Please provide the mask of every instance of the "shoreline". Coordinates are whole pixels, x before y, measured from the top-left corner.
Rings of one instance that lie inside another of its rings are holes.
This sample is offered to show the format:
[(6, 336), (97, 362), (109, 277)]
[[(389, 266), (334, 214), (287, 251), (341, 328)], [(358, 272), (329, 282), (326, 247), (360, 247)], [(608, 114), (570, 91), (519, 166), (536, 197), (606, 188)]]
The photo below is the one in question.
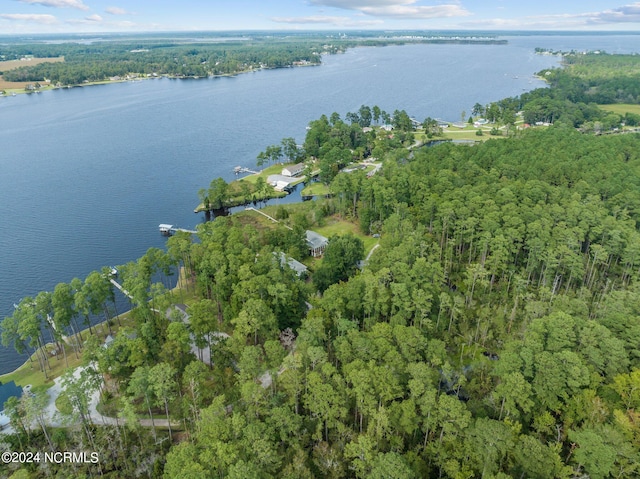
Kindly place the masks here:
[[(29, 382), (21, 383), (19, 377), (11, 377), (13, 376), (27, 376), (32, 374), (45, 375), (40, 369), (38, 365), (37, 350), (29, 354), (29, 356), (24, 362), (11, 371), (0, 375), (0, 386), (13, 380), (19, 386), (24, 387)], [(101, 335), (107, 330), (105, 337), (109, 334), (105, 323), (108, 321), (125, 320), (132, 310), (132, 308), (113, 317), (108, 320), (104, 320), (79, 330), (77, 334), (91, 334), (90, 328), (96, 328), (100, 327), (102, 330)], [(182, 288), (182, 284), (186, 279), (184, 275), (184, 267), (180, 266), (178, 278), (176, 285), (169, 293), (178, 293)], [(49, 378), (44, 380), (47, 389), (53, 386), (55, 378), (60, 376), (52, 375)], [(52, 342), (48, 342), (43, 347), (48, 354), (48, 349), (56, 344)], [(51, 358), (63, 362), (63, 357), (56, 356)], [(82, 354), (80, 351), (80, 362), (82, 359)], [(69, 357), (73, 355), (73, 351), (71, 351)], [(63, 372), (68, 368), (63, 367)], [(0, 403), (0, 409), (4, 406)], [(70, 347), (69, 343), (64, 344)], [(33, 368), (29, 367), (33, 363)], [(25, 369), (25, 371), (20, 370)]]
[[(55, 86), (50, 84), (36, 89), (26, 90), (27, 84), (46, 83), (46, 80), (23, 82), (25, 86), (14, 88), (0, 88), (6, 92), (0, 98), (22, 94), (29, 94), (60, 89), (69, 89), (79, 87), (111, 84), (162, 78), (191, 80), (210, 79), (232, 77), (242, 74), (267, 70), (273, 70), (289, 68), (322, 66), (322, 54), (317, 61), (297, 61), (289, 65), (274, 67), (263, 66), (256, 68), (249, 68), (231, 73), (217, 74), (202, 76), (181, 76), (166, 74), (129, 73), (128, 78), (113, 80), (109, 79), (90, 81), (83, 83)], [(324, 53), (330, 55), (344, 53), (350, 49), (369, 47), (403, 46), (420, 44), (427, 45), (433, 44), (472, 45), (505, 45), (510, 42), (506, 39), (487, 37), (477, 38), (464, 36), (447, 38), (433, 37), (414, 38), (400, 37), (393, 37), (384, 42), (377, 38), (377, 44), (368, 44), (366, 39), (363, 43), (349, 46), (341, 46), (337, 51)]]
[(93, 81), (88, 81), (85, 83), (56, 86), (49, 84), (33, 90), (27, 90), (26, 85), (39, 82), (24, 82), (26, 87), (18, 88), (8, 88), (0, 89), (0, 91), (4, 90), (6, 94), (0, 94), (0, 98), (26, 94), (34, 94), (49, 91), (87, 87), (99, 85), (106, 85), (133, 82), (140, 82), (148, 80), (166, 79), (175, 80), (201, 80), (206, 79), (229, 78), (244, 74), (262, 71), (291, 68), (321, 66), (321, 62), (316, 63), (311, 63), (278, 67), (269, 67), (253, 68), (230, 73), (202, 76), (179, 76), (163, 74), (158, 74), (154, 76), (149, 74), (131, 74), (139, 76), (113, 80), (109, 79)]

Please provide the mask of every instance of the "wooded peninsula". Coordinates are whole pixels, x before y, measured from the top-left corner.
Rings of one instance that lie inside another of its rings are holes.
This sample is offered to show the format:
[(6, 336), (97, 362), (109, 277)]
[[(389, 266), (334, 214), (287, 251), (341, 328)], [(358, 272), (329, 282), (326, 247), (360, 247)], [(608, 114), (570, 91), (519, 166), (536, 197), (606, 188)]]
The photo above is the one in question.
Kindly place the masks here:
[[(469, 147), (442, 140), (445, 127), (432, 118), (416, 121), (400, 110), (389, 114), (367, 105), (343, 118), (334, 112), (311, 122), (303, 145), (271, 145), (257, 160), (263, 164), (291, 160), (314, 172), (330, 194), (312, 201), (223, 216), (198, 226), (197, 239), (182, 231), (168, 238), (166, 251), (153, 248), (136, 261), (89, 275), (19, 302), (13, 315), (2, 320), (2, 342), (21, 351), (35, 351), (32, 378), (43, 378), (29, 392), (4, 404), (14, 433), (3, 436), (5, 449), (16, 451), (97, 451), (99, 463), (0, 465), (1, 473), (15, 477), (292, 478), (589, 478), (635, 477), (640, 472), (640, 135), (634, 131), (640, 120), (640, 55), (566, 54), (563, 68), (539, 72), (551, 86), (472, 109), (470, 127), (483, 141)], [(227, 207), (235, 187), (217, 179), (199, 196), (210, 205)], [(45, 411), (51, 379), (63, 367), (58, 424), (46, 420)], [(115, 317), (112, 308), (116, 282), (131, 297), (131, 312)], [(79, 323), (102, 313), (106, 322), (82, 333)], [(381, 163), (375, 173), (356, 166), (365, 162)], [(47, 329), (55, 341), (45, 347), (42, 331)], [(178, 288), (169, 280), (179, 272)]]

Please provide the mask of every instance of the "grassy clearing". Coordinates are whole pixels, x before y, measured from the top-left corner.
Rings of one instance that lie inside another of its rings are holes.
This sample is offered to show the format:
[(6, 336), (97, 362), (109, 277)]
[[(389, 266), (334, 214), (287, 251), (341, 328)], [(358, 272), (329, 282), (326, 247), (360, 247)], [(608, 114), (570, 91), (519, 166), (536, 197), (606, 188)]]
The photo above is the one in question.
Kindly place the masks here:
[(604, 105), (602, 104), (597, 106), (603, 110), (615, 113), (620, 115), (624, 115), (625, 113), (640, 114), (640, 105), (634, 104), (610, 104)]
[[(26, 60), (18, 60), (0, 61), (0, 72), (4, 72), (24, 67), (34, 66), (41, 63), (46, 63), (63, 62), (65, 57), (55, 57), (53, 58), (33, 58)], [(9, 93), (23, 93), (26, 86), (30, 84), (34, 84), (36, 82), (13, 82), (5, 81), (0, 75), (0, 90), (5, 90)], [(43, 86), (44, 87), (40, 90), (49, 89), (44, 81), (40, 81)]]
[(361, 232), (358, 226), (354, 223), (335, 216), (324, 219), (324, 226), (314, 226), (312, 230), (328, 238), (334, 235), (342, 235), (350, 233), (360, 238), (363, 242), (365, 251), (365, 256), (369, 252), (378, 241), (377, 239), (365, 234)]
[(476, 133), (478, 129), (477, 127), (467, 127), (463, 129), (451, 129), (445, 130), (442, 139), (461, 140), (481, 141), (485, 141), (491, 138), (501, 138), (498, 136), (491, 136), (490, 133), (491, 128), (479, 128), (483, 132), (483, 136), (478, 136)]
[(302, 190), (301, 195), (304, 196), (315, 196), (320, 195), (322, 196), (330, 194), (329, 187), (323, 183), (319, 182), (313, 182), (308, 185)]
[(43, 63), (47, 63), (64, 62), (64, 56), (59, 57), (45, 58), (34, 58), (23, 60), (16, 60), (0, 61), (0, 72), (3, 72), (18, 69), (16, 68), (34, 66)]
[(254, 184), (256, 183), (259, 177), (263, 177), (266, 180), (269, 175), (281, 174), (282, 170), (285, 165), (280, 164), (276, 164), (268, 167), (261, 170), (259, 174), (252, 174), (235, 181), (245, 181)]

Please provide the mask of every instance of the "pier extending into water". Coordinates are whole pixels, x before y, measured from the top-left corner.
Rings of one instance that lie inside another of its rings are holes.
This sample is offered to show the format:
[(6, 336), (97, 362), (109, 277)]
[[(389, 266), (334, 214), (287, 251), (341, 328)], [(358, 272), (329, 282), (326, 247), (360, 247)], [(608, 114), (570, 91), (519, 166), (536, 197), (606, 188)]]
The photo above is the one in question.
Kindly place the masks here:
[[(134, 301), (132, 294), (128, 291), (119, 283), (112, 277), (108, 279), (120, 292), (126, 296), (129, 300)], [(154, 308), (151, 308), (151, 312), (152, 311), (156, 313), (160, 313), (160, 311)]]
[(256, 174), (260, 174), (260, 172), (258, 171), (252, 170), (246, 167), (236, 166), (233, 171), (237, 175), (241, 173), (247, 173)]
[(192, 234), (197, 234), (197, 232), (198, 231), (181, 228), (179, 228), (169, 224), (160, 224), (159, 226), (159, 230), (162, 235), (166, 236), (170, 236), (176, 233), (177, 232), (184, 232)]

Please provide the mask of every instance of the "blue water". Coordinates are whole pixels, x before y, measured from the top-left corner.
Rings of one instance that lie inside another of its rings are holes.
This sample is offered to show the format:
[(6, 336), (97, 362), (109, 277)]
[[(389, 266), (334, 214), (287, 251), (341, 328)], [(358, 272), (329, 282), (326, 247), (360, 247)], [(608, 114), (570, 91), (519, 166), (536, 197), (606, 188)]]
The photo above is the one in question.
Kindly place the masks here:
[(10, 382), (0, 385), (0, 410), (4, 410), (4, 404), (11, 396), (20, 397), (22, 394), (22, 387), (16, 385), (14, 381), (10, 381)]
[[(608, 36), (510, 36), (508, 45), (424, 45), (351, 49), (344, 54), (325, 57), (322, 66), (256, 72), (231, 78), (188, 80), (161, 79), (51, 91), (38, 94), (0, 98), (0, 298), (0, 318), (10, 314), (20, 298), (54, 288), (58, 282), (67, 282), (107, 265), (123, 264), (140, 256), (150, 247), (162, 247), (165, 240), (158, 234), (158, 223), (169, 223), (190, 229), (205, 218), (192, 212), (198, 202), (197, 191), (219, 175), (232, 181), (234, 165), (253, 166), (258, 152), (290, 135), (302, 143), (307, 122), (335, 111), (343, 116), (364, 104), (377, 105), (386, 110), (403, 109), (420, 120), (428, 116), (456, 121), (477, 102), (484, 104), (543, 85), (531, 75), (544, 68), (557, 65), (558, 58), (533, 54), (534, 47), (562, 49), (602, 49), (612, 52), (640, 51), (640, 35)], [(25, 360), (12, 350), (0, 348), (0, 373), (10, 371)]]

